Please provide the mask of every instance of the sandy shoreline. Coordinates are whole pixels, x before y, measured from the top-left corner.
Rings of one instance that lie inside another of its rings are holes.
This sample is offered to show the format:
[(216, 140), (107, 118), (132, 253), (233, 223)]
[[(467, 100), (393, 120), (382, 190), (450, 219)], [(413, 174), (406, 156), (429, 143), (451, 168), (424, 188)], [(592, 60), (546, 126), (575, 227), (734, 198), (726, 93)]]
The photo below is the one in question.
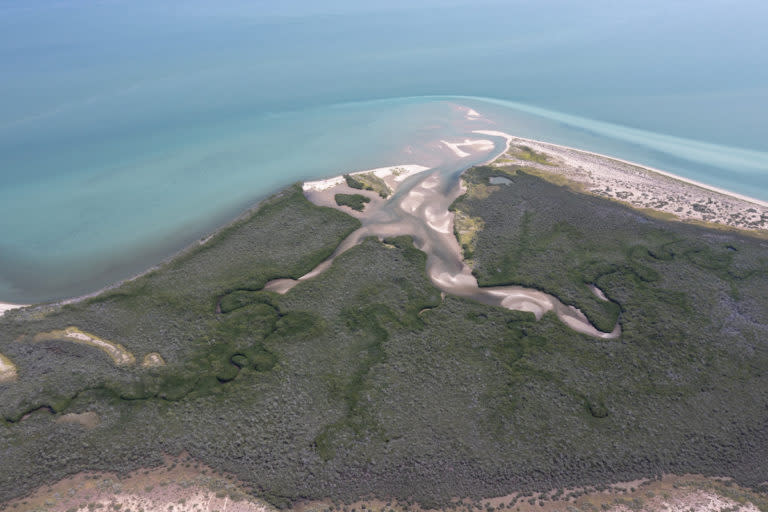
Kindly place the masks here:
[(25, 307), (29, 306), (28, 305), (16, 304), (6, 303), (0, 302), (0, 317), (4, 315), (6, 311), (8, 311)]
[(636, 167), (701, 188), (724, 195), (729, 196), (761, 206), (768, 207), (768, 201), (764, 201), (691, 179), (666, 171), (635, 162), (626, 160), (611, 156), (562, 145), (514, 136), (500, 132), (492, 132), (479, 130), (474, 133), (482, 133), (510, 136), (510, 140), (514, 140), (543, 145), (584, 154)]
[[(476, 131), (481, 133), (503, 137), (508, 140), (508, 150), (489, 164), (498, 167), (521, 167), (535, 170), (543, 175), (560, 176), (580, 191), (618, 201), (638, 209), (655, 211), (682, 221), (702, 222), (712, 226), (717, 225), (764, 234), (768, 229), (768, 202), (732, 192), (651, 167), (601, 154), (560, 145), (515, 136), (502, 132)], [(547, 158), (546, 162), (532, 161), (524, 152), (527, 148)]]

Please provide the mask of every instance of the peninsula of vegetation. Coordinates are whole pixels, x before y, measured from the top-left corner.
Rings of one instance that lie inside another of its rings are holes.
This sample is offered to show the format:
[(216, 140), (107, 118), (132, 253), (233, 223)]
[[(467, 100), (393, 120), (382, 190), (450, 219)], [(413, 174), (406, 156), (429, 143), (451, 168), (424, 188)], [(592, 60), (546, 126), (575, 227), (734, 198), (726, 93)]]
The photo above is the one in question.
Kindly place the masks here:
[(765, 507), (768, 442), (768, 290), (767, 206), (610, 158), (492, 132), (481, 132), (482, 139), (444, 142), (460, 159), (490, 148), (502, 136), (508, 145), (500, 157), (455, 175), (413, 164), (352, 173), (286, 188), (208, 239), (145, 274), (84, 300), (6, 310), (0, 321), (0, 444), (8, 462), (0, 466), (0, 501), (35, 504), (43, 492), (34, 490), (66, 478), (72, 494), (45, 497), (59, 510), (106, 506), (147, 509), (163, 499), (142, 476), (162, 470), (191, 484), (169, 483), (178, 511), (239, 505), (243, 511), (293, 507), (299, 510), (409, 509), (618, 510), (676, 502), (690, 508), (703, 500), (722, 509)]

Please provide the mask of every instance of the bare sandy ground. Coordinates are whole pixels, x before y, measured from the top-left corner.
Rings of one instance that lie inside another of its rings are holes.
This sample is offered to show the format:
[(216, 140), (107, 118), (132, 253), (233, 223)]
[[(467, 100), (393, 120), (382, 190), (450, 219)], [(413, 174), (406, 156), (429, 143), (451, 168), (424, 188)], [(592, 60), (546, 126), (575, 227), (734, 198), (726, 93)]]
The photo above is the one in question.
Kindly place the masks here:
[(0, 354), (0, 383), (15, 381), (18, 375), (16, 367), (11, 360), (2, 354)]
[(0, 302), (0, 316), (4, 315), (6, 311), (8, 311), (21, 308), (26, 306), (28, 305), (23, 305), (6, 303)]
[[(542, 173), (560, 177), (580, 191), (616, 200), (638, 209), (652, 210), (680, 220), (700, 222), (765, 233), (768, 229), (768, 203), (691, 180), (663, 171), (631, 162), (573, 148), (517, 137), (501, 132), (492, 133), (507, 138), (511, 147), (491, 164), (498, 167), (521, 166), (536, 169)], [(520, 148), (529, 148), (548, 157), (548, 164), (533, 162), (519, 157)], [(488, 130), (475, 133), (491, 134)]]
[(155, 352), (153, 352), (145, 355), (142, 361), (142, 367), (149, 368), (165, 366), (166, 363), (160, 354)]
[(236, 480), (212, 470), (182, 455), (177, 458), (167, 458), (165, 465), (156, 468), (137, 471), (123, 477), (107, 473), (82, 473), (37, 490), (33, 495), (7, 503), (7, 509), (16, 511), (89, 512), (96, 510), (112, 511), (179, 512), (272, 512), (276, 509), (257, 499)]
[(33, 338), (34, 341), (59, 340), (68, 340), (77, 343), (83, 344), (97, 348), (105, 352), (113, 361), (117, 365), (129, 365), (135, 363), (135, 359), (134, 355), (119, 344), (82, 331), (76, 327), (68, 327), (62, 330), (57, 330), (36, 334)]
[[(286, 293), (301, 282), (311, 279), (328, 269), (339, 255), (371, 236), (382, 239), (402, 235), (411, 235), (417, 248), (427, 253), (427, 273), (433, 284), (445, 293), (515, 310), (529, 312), (540, 318), (549, 311), (553, 311), (561, 321), (574, 330), (598, 338), (617, 338), (621, 332), (619, 323), (611, 332), (603, 332), (595, 328), (581, 311), (560, 301), (555, 297), (538, 290), (517, 286), (480, 287), (468, 264), (463, 259), (463, 254), (454, 232), (454, 213), (448, 209), (455, 199), (466, 190), (451, 169), (423, 171), (391, 186), (393, 194), (384, 200), (373, 193), (363, 194), (371, 200), (361, 213), (344, 206), (337, 206), (333, 198), (336, 193), (361, 193), (348, 187), (342, 176), (304, 185), (305, 196), (317, 205), (332, 207), (350, 213), (361, 220), (363, 226), (346, 238), (328, 259), (299, 279), (279, 279), (268, 282), (265, 289), (279, 293)], [(443, 144), (460, 159), (470, 156), (493, 159), (494, 144), (487, 140), (467, 140), (463, 142)]]
[[(227, 475), (217, 473), (183, 454), (179, 457), (168, 457), (160, 467), (136, 471), (122, 477), (107, 473), (82, 473), (41, 488), (31, 495), (6, 504), (6, 509), (19, 511), (82, 512), (97, 510), (199, 512), (277, 512), (274, 507), (256, 498), (242, 483)], [(504, 496), (475, 500), (456, 497), (450, 509), (434, 509), (469, 512), (481, 510), (533, 512), (594, 512), (598, 511), (621, 512), (639, 511), (660, 512), (758, 512), (768, 504), (768, 495), (742, 488), (728, 480), (691, 475), (682, 476), (666, 475), (660, 480), (647, 480), (617, 483), (601, 489), (561, 489), (540, 493), (515, 493)], [(395, 501), (366, 500), (347, 504), (345, 510), (362, 510), (372, 512), (427, 511), (415, 505), (408, 505)], [(329, 500), (299, 502), (287, 510), (291, 512), (330, 512), (333, 503)]]

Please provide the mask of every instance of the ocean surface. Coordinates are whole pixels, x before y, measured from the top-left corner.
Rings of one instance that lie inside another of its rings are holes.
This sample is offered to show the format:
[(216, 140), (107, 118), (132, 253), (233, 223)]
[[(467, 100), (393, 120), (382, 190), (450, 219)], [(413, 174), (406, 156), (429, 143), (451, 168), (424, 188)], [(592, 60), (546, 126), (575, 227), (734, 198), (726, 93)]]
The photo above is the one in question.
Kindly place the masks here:
[[(0, 301), (21, 303), (54, 300), (88, 293), (147, 268), (202, 237), (270, 193), (295, 181), (396, 164), (436, 165), (451, 157), (439, 141), (470, 138), (474, 129), (491, 129), (609, 154), (768, 201), (768, 39), (763, 36), (768, 2), (681, 1), (567, 2), (428, 0), (293, 2), (178, 0), (0, 0)], [(467, 116), (468, 107), (482, 115), (476, 119)]]

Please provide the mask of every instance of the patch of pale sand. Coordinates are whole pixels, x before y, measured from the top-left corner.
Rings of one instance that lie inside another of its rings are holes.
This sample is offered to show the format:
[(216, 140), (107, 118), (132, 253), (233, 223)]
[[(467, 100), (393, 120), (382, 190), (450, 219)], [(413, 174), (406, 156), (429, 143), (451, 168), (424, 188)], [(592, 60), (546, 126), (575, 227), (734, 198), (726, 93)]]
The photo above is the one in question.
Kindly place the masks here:
[(589, 287), (590, 289), (595, 295), (597, 297), (601, 300), (606, 302), (609, 300), (602, 290), (595, 285), (590, 283)]
[(100, 417), (95, 412), (89, 411), (90, 412), (78, 413), (69, 413), (61, 416), (56, 419), (56, 423), (62, 423), (77, 424), (89, 429), (95, 428), (100, 422)]
[(0, 302), (0, 316), (2, 316), (8, 311), (25, 307), (29, 306), (28, 305), (24, 305), (7, 303)]
[(108, 473), (82, 473), (43, 486), (32, 494), (2, 505), (10, 510), (44, 510), (54, 512), (108, 510), (195, 512), (277, 512), (273, 507), (257, 499), (244, 488), (241, 482), (231, 477), (220, 474), (185, 456), (171, 458), (167, 457), (164, 465), (155, 468), (138, 470), (128, 474), (119, 476)]
[(399, 205), (402, 210), (408, 213), (414, 214), (423, 204), (426, 198), (426, 194), (418, 189), (413, 189), (400, 201)]
[(558, 308), (557, 315), (562, 322), (575, 331), (595, 337), (603, 339), (614, 339), (619, 337), (621, 333), (621, 328), (619, 323), (617, 322), (613, 330), (609, 333), (602, 332), (592, 326), (585, 314), (573, 306), (568, 306)]
[(502, 156), (509, 151), (511, 142), (515, 137), (505, 132), (493, 130), (473, 130), (472, 133), (476, 133), (482, 135), (495, 136), (504, 138), (506, 142), (505, 151), (500, 155)]
[(477, 111), (471, 108), (469, 108), (466, 113), (466, 118), (472, 120), (482, 117)]
[[(694, 490), (678, 496), (667, 498), (656, 498), (648, 501), (642, 509), (647, 511), (682, 512), (761, 512), (753, 503), (741, 504), (733, 500), (710, 491), (700, 490)], [(638, 508), (623, 504), (617, 504), (607, 509), (610, 512), (634, 512)]]
[[(522, 512), (559, 512), (585, 510), (603, 510), (613, 512), (689, 512), (693, 511), (722, 512), (755, 512), (762, 509), (754, 503), (764, 504), (768, 495), (742, 488), (727, 479), (687, 475), (683, 476), (666, 474), (661, 480), (648, 479), (610, 484), (599, 490), (592, 488), (569, 488), (533, 493), (514, 493), (499, 497), (483, 499), (479, 501), (460, 500), (471, 505), (480, 505), (479, 509), (489, 508), (506, 509)], [(730, 495), (740, 496), (738, 502), (728, 497)]]
[(439, 141), (444, 145), (450, 149), (457, 157), (462, 158), (470, 156), (472, 154), (460, 149), (463, 147), (468, 147), (475, 148), (476, 151), (483, 151), (492, 149), (494, 146), (491, 141), (483, 139), (475, 140), (465, 139), (463, 142), (453, 143), (443, 140)]
[(305, 192), (312, 190), (321, 191), (329, 189), (342, 184), (346, 182), (343, 176), (336, 176), (325, 180), (308, 181), (303, 183), (302, 188)]
[(451, 213), (440, 208), (430, 205), (425, 208), (424, 214), (427, 225), (431, 228), (441, 233), (450, 234), (453, 232), (453, 225)]
[(493, 134), (507, 138), (507, 145), (524, 145), (549, 156), (556, 165), (545, 165), (521, 159), (507, 151), (500, 157), (505, 160), (494, 164), (500, 166), (516, 164), (534, 168), (546, 174), (563, 178), (580, 191), (622, 202), (632, 207), (660, 212), (668, 217), (686, 221), (701, 222), (760, 232), (768, 231), (768, 202), (735, 193), (654, 168), (596, 153), (544, 142), (512, 136), (503, 132), (479, 131), (488, 135)]
[(279, 279), (275, 279), (270, 281), (264, 286), (264, 290), (271, 291), (282, 295), (286, 293), (295, 286), (298, 282), (297, 280), (286, 278)]
[(502, 297), (501, 305), (506, 308), (533, 313), (539, 320), (545, 313), (554, 309), (556, 304), (550, 296), (539, 291), (520, 287), (508, 286), (493, 289), (489, 289), (488, 294), (493, 296)]
[(118, 343), (109, 341), (92, 334), (84, 332), (73, 325), (62, 330), (55, 330), (36, 334), (32, 341), (51, 341), (66, 340), (91, 346), (99, 349), (105, 352), (113, 361), (117, 366), (128, 365), (135, 363), (135, 356)]
[(16, 380), (18, 375), (16, 367), (9, 358), (1, 354), (0, 355), (0, 383), (6, 382), (10, 382)]
[(166, 364), (164, 360), (160, 354), (155, 352), (153, 352), (145, 355), (142, 362), (141, 366), (146, 368), (159, 367), (165, 366)]
[[(388, 181), (396, 183), (400, 183), (409, 177), (424, 171), (429, 170), (429, 167), (416, 164), (404, 164), (352, 172), (351, 171), (350, 175), (366, 174), (370, 173), (386, 181), (390, 188), (394, 188)], [(319, 191), (331, 189), (346, 182), (345, 177), (341, 175), (321, 180), (304, 182), (302, 186), (304, 191), (317, 190)]]
[(434, 272), (430, 274), (431, 279), (439, 288), (452, 289), (458, 289), (466, 287), (476, 287), (477, 283), (475, 277), (469, 273), (465, 272), (455, 273), (445, 271), (443, 272)]

